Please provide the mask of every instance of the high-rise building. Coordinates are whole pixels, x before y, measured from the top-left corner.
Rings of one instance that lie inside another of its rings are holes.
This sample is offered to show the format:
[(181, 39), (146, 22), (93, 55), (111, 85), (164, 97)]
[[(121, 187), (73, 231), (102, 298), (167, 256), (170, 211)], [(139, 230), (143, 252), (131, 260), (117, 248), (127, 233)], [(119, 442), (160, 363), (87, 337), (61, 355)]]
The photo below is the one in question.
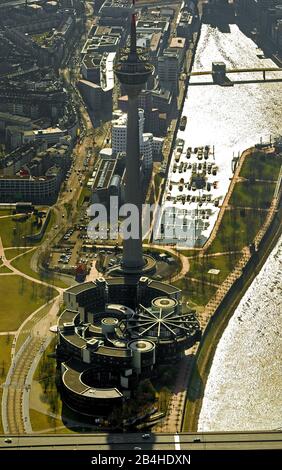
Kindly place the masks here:
[(170, 91), (177, 96), (178, 92), (179, 68), (179, 61), (178, 54), (173, 51), (166, 50), (163, 55), (164, 56), (159, 57), (158, 62), (158, 74), (160, 85), (160, 87)]
[[(154, 138), (152, 133), (144, 133), (144, 125), (145, 123), (144, 112), (143, 108), (138, 110), (139, 120), (139, 136), (140, 152), (143, 156), (144, 171), (147, 175), (151, 174), (153, 162), (153, 158)], [(126, 152), (127, 134), (127, 114), (118, 111), (115, 113), (116, 117), (112, 122), (112, 147), (113, 153)]]

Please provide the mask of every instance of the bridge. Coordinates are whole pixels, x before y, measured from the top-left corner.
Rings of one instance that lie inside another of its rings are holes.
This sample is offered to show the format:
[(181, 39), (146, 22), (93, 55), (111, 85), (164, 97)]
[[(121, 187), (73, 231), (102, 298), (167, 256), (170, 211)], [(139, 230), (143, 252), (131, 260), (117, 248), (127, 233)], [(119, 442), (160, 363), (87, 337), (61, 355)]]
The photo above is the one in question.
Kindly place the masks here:
[[(243, 68), (227, 69), (225, 70), (225, 74), (232, 74), (237, 73), (235, 74), (246, 73), (262, 73), (263, 75), (263, 80), (266, 80), (266, 73), (269, 72), (282, 72), (282, 68), (274, 67), (260, 68), (262, 67), (257, 67), (253, 68)], [(214, 75), (215, 71), (214, 70), (211, 70), (207, 71), (197, 71), (188, 73), (187, 76), (197, 76)]]
[(109, 450), (135, 450), (138, 446), (138, 450), (205, 450), (259, 450), (282, 449), (282, 431), (270, 431), (268, 432), (228, 432), (206, 433), (182, 433), (178, 434), (160, 433), (150, 433), (147, 438), (143, 438), (141, 433), (122, 433), (118, 434), (114, 433), (76, 434), (62, 434), (44, 435), (40, 434), (22, 435), (0, 436), (0, 450), (46, 450), (50, 449), (59, 450), (90, 450), (94, 451)]

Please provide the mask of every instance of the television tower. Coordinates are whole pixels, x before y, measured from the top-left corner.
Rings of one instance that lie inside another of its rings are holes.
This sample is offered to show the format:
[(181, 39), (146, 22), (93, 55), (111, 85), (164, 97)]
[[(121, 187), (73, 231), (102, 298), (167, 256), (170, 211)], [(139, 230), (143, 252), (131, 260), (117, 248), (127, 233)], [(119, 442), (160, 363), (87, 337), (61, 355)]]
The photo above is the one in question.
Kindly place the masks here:
[[(124, 273), (138, 273), (146, 270), (147, 257), (143, 257), (142, 246), (142, 193), (140, 169), (139, 121), (138, 110), (138, 96), (155, 68), (146, 59), (142, 54), (142, 50), (137, 50), (136, 41), (136, 19), (135, 12), (133, 12), (131, 18), (130, 47), (121, 51), (118, 61), (114, 68), (115, 73), (118, 79), (123, 86), (128, 98), (127, 133), (126, 158), (125, 202), (134, 205), (138, 210), (138, 225), (139, 235), (137, 239), (130, 238), (123, 240), (123, 250), (122, 269)], [(135, 0), (133, 0), (133, 9), (135, 4)]]

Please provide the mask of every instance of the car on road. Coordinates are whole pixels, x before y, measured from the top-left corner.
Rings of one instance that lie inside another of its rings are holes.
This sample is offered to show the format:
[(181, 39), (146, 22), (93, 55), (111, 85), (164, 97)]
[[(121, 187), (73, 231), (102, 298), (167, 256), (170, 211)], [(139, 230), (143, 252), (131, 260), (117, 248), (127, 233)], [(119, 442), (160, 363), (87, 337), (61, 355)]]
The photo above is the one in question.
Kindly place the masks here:
[(135, 446), (134, 449), (135, 450), (141, 450), (141, 447), (139, 447)]
[(7, 438), (3, 441), (6, 443), (12, 443), (12, 439), (11, 438)]
[(142, 438), (145, 439), (149, 439), (151, 437), (149, 433), (144, 433), (146, 434), (142, 434)]

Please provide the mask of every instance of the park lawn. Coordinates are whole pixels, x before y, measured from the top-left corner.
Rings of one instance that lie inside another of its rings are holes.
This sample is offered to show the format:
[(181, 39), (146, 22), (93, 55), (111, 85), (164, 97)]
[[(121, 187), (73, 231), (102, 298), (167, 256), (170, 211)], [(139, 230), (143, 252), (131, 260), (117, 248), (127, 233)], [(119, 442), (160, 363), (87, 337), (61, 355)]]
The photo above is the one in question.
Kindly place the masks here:
[(242, 167), (240, 174), (241, 177), (248, 178), (261, 179), (271, 181), (269, 180), (277, 181), (279, 173), (282, 162), (281, 156), (277, 155), (270, 154), (266, 154), (258, 151), (246, 158)]
[(34, 255), (34, 250), (33, 250), (16, 259), (16, 260), (12, 261), (12, 265), (17, 269), (22, 272), (36, 279), (48, 282), (47, 279), (45, 279), (32, 269), (30, 265), (32, 256)]
[(248, 181), (240, 182), (236, 184), (230, 200), (230, 205), (238, 207), (245, 207), (260, 208), (264, 209), (269, 207), (271, 203), (274, 193), (275, 187), (275, 183), (252, 182)]
[(40, 285), (16, 275), (12, 275), (10, 276), (3, 276), (0, 280), (0, 296), (1, 300), (0, 309), (0, 331), (14, 331), (18, 329), (21, 324), (30, 314), (56, 295), (56, 290)]
[(22, 246), (26, 244), (26, 242), (24, 239), (25, 236), (36, 232), (35, 226), (32, 225), (32, 217), (28, 218), (28, 220), (23, 222), (13, 220), (13, 218), (20, 219), (20, 217), (12, 216), (8, 218), (0, 219), (0, 234), (2, 241), (4, 247), (9, 247)]
[(69, 427), (65, 426), (63, 421), (56, 418), (52, 418), (51, 416), (37, 411), (38, 410), (30, 409), (29, 411), (31, 424), (32, 426), (33, 432), (41, 432), (45, 430), (49, 434), (56, 434), (54, 433), (63, 434), (68, 434), (86, 432), (93, 432), (93, 428), (86, 424), (84, 425), (81, 423), (77, 425), (73, 424)]
[(175, 282), (174, 285), (181, 289), (185, 302), (189, 301), (198, 306), (205, 306), (214, 295), (217, 290), (218, 289), (214, 286), (207, 285), (203, 283), (197, 282), (190, 280), (186, 277)]
[[(32, 427), (33, 432), (41, 432), (48, 429), (47, 434), (53, 434), (57, 433), (60, 434), (66, 434), (78, 432), (83, 431), (80, 425), (76, 431), (65, 426), (63, 422), (57, 419), (33, 409), (29, 410), (30, 419)], [(90, 433), (92, 429), (90, 427), (89, 431)]]
[(41, 274), (34, 271), (31, 267), (30, 262), (31, 264), (31, 259), (34, 254), (34, 250), (33, 250), (16, 259), (16, 260), (12, 262), (12, 264), (15, 268), (24, 273), (34, 278), (54, 285), (58, 287), (65, 288), (70, 287), (66, 283), (54, 275), (51, 271), (49, 275), (47, 275)]
[(35, 221), (35, 216), (32, 215), (25, 221), (20, 222), (12, 219), (20, 219), (23, 215), (12, 216), (7, 218), (0, 219), (0, 234), (4, 248), (7, 247), (13, 247), (29, 245), (39, 245), (44, 239), (46, 235), (50, 230), (55, 220), (55, 216), (52, 210), (49, 221), (44, 234), (42, 240), (30, 242), (24, 238), (29, 235), (35, 234), (41, 229), (36, 226), (32, 223)]
[(18, 248), (10, 248), (5, 250), (5, 256), (7, 260), (10, 260), (17, 256), (21, 254), (23, 254), (30, 248), (22, 248), (16, 247)]
[(246, 211), (244, 216), (239, 209), (233, 209), (231, 210), (226, 210), (220, 225), (216, 238), (208, 249), (206, 253), (219, 253), (233, 251), (238, 251), (251, 243), (265, 220), (267, 213), (266, 211), (259, 212), (255, 210), (251, 211)]
[[(55, 432), (57, 427), (63, 426), (63, 424), (60, 420), (56, 419), (51, 416), (37, 411), (38, 410), (31, 409), (29, 410), (30, 420), (33, 432), (37, 432), (44, 431), (45, 429), (52, 433)], [(61, 429), (57, 432), (60, 433), (62, 432)], [(50, 431), (50, 428), (53, 428), (53, 431)]]
[[(1, 385), (5, 383), (6, 377), (10, 367), (11, 359), (11, 349), (14, 336), (9, 334), (7, 335), (0, 336), (0, 355), (1, 359), (0, 366), (0, 403), (2, 403), (2, 401), (3, 389)], [(2, 425), (2, 420), (1, 415), (2, 409), (0, 405), (0, 433), (3, 434), (4, 432)]]
[(50, 31), (39, 34), (34, 34), (33, 33), (32, 38), (38, 45), (43, 46), (45, 42), (46, 39), (50, 37)]
[(13, 214), (12, 213), (11, 209), (0, 209), (0, 217), (5, 216)]
[[(241, 253), (233, 253), (235, 254), (217, 256), (213, 257), (200, 257), (190, 260), (190, 268), (187, 277), (190, 277), (206, 281), (217, 284), (223, 282), (229, 274), (234, 268), (241, 256)], [(208, 271), (212, 269), (216, 269), (220, 271), (218, 274), (209, 274)]]
[(199, 255), (200, 251), (201, 250), (196, 250), (192, 248), (190, 250), (189, 248), (185, 249), (178, 249), (176, 248), (177, 251), (184, 256), (188, 257), (186, 258), (197, 257)]
[(154, 177), (155, 193), (155, 197), (158, 198), (159, 193), (162, 188), (163, 181), (163, 177), (159, 174), (157, 173)]
[[(22, 246), (26, 244), (26, 241), (24, 240), (25, 236), (36, 232), (35, 228), (32, 224), (32, 217), (30, 217), (24, 222), (19, 222), (21, 221), (16, 222), (16, 218), (20, 220), (20, 217), (16, 216), (12, 216), (5, 219), (0, 219), (0, 235), (2, 239), (3, 245), (4, 247), (9, 246)], [(15, 220), (12, 219), (15, 218)]]
[(12, 271), (6, 266), (3, 265), (3, 263), (0, 267), (0, 274), (5, 273), (11, 273)]

